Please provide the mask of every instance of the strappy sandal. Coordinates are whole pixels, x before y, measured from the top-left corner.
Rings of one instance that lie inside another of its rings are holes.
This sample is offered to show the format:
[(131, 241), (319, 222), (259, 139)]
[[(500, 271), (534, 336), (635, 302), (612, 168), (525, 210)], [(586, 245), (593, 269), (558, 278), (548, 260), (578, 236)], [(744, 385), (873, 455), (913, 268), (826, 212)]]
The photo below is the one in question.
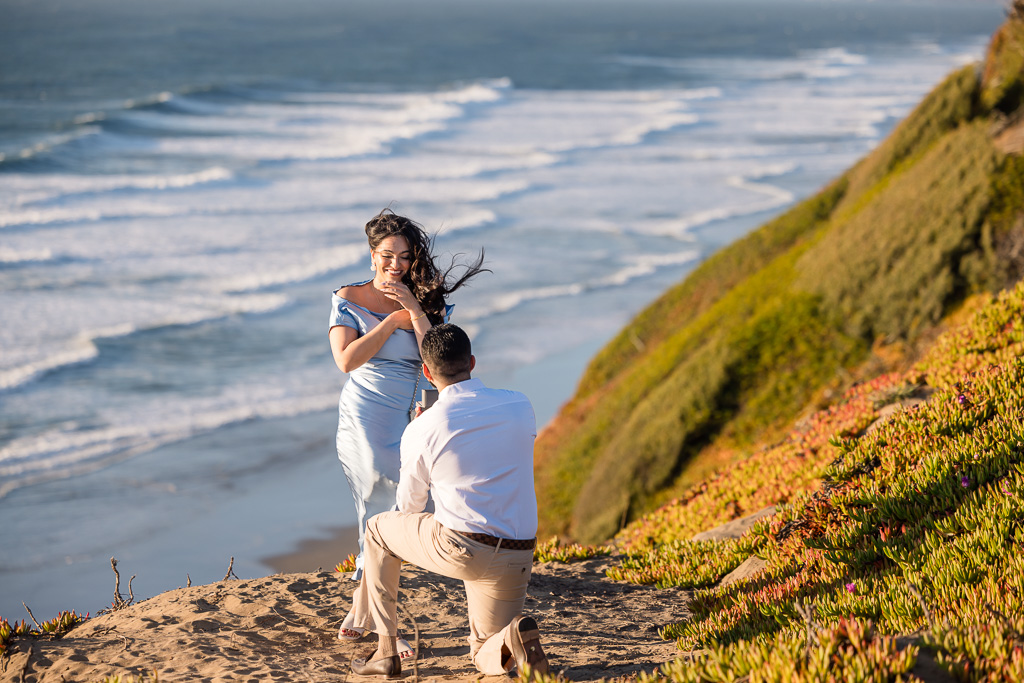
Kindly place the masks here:
[(338, 632), (338, 639), (342, 641), (351, 642), (355, 642), (361, 640), (366, 633), (364, 629), (352, 628), (341, 626)]

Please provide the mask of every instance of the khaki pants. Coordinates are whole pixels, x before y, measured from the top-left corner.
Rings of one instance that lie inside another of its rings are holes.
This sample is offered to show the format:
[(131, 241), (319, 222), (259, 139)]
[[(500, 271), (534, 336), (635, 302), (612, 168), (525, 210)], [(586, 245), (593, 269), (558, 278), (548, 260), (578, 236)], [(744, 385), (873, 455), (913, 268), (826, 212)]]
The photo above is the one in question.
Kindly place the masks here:
[(468, 605), (470, 655), (478, 670), (487, 675), (504, 675), (501, 652), (510, 622), (522, 613), (533, 563), (533, 550), (505, 550), (474, 541), (444, 527), (429, 513), (384, 512), (371, 518), (366, 526), (364, 573), (353, 597), (353, 606), (344, 623), (345, 627), (374, 631), (382, 637), (397, 635), (397, 604), (401, 560), (444, 576), (464, 580)]

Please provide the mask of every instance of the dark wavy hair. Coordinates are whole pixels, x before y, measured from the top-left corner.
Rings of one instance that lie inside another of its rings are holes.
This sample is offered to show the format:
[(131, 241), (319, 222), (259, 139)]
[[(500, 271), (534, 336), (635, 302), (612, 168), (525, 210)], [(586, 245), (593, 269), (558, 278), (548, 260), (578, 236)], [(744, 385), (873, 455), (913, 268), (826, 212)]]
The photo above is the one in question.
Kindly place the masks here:
[[(407, 218), (396, 214), (390, 208), (386, 208), (366, 224), (365, 230), (371, 250), (375, 250), (385, 238), (401, 235), (408, 242), (412, 257), (410, 268), (403, 278), (403, 282), (407, 285), (432, 323), (436, 325), (443, 321), (447, 296), (458, 289), (471, 278), (482, 272), (492, 272), (483, 266), (485, 250), (481, 249), (477, 259), (469, 264), (457, 264), (454, 257), (450, 266), (444, 271), (437, 267), (432, 251), (432, 238), (418, 224)], [(456, 279), (452, 279), (453, 271), (462, 267), (466, 271)]]
[(422, 359), (428, 366), (437, 379), (447, 382), (469, 374), (472, 369), (472, 348), (468, 335), (459, 327), (450, 323), (443, 323), (434, 326), (424, 334), (421, 346)]

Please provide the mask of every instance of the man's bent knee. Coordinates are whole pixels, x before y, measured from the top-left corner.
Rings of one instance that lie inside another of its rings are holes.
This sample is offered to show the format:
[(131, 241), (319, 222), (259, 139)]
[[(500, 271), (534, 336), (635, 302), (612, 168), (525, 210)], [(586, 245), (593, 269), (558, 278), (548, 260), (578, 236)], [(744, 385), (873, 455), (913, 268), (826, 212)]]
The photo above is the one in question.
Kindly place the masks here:
[(372, 544), (380, 548), (389, 554), (399, 557), (390, 548), (391, 543), (389, 543), (388, 534), (392, 534), (391, 541), (395, 541), (393, 534), (398, 533), (396, 529), (392, 523), (398, 518), (408, 516), (407, 513), (395, 511), (387, 511), (378, 514), (369, 519), (366, 524), (365, 543)]

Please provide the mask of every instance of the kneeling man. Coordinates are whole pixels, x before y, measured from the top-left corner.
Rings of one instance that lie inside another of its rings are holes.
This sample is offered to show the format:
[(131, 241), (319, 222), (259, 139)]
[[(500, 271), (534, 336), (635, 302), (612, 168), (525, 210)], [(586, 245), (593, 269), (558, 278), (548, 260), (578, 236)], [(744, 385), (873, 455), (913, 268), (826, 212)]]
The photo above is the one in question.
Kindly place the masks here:
[[(548, 666), (534, 618), (522, 616), (536, 545), (537, 509), (533, 475), (533, 450), (537, 424), (530, 400), (519, 392), (491, 389), (470, 375), (475, 365), (468, 336), (456, 325), (442, 323), (425, 333), (421, 347), (425, 376), (440, 390), (437, 402), (406, 428), (401, 443), (401, 468), (396, 510), (371, 517), (366, 526), (364, 572), (345, 625), (356, 633), (371, 629), (379, 635), (378, 649), (368, 660), (354, 659), (352, 669), (355, 674), (399, 677), (402, 663), (396, 651), (398, 592), (401, 561), (405, 560), (427, 570), (464, 581), (468, 604), (470, 654), (477, 669), (485, 675), (502, 675), (515, 666), (529, 665), (534, 672), (547, 673)], [(429, 493), (434, 502), (435, 513), (424, 513)]]

